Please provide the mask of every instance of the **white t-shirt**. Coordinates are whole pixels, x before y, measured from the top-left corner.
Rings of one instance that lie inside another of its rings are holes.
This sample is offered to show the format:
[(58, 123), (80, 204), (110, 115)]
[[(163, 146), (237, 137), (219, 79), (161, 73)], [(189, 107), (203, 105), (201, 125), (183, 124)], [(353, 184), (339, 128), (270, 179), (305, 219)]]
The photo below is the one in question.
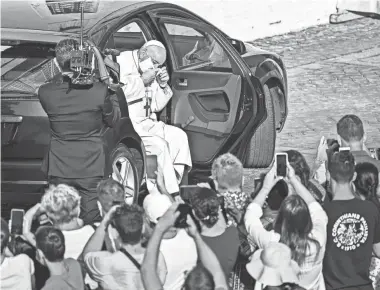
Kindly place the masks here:
[(188, 272), (192, 270), (196, 266), (197, 260), (197, 251), (196, 246), (194, 241), (187, 233), (184, 229), (180, 229), (175, 237), (171, 239), (163, 239), (161, 243), (160, 250), (164, 257), (166, 263), (167, 271), (166, 282), (165, 280), (164, 289), (167, 290), (180, 290), (183, 285)]
[[(86, 265), (93, 280), (97, 282), (102, 289), (107, 290), (121, 290), (126, 289), (143, 290), (144, 288), (141, 276), (140, 271), (132, 261), (123, 253), (119, 251), (114, 253), (106, 252), (108, 251), (101, 251), (99, 252), (92, 252), (87, 254), (84, 258)], [(165, 277), (167, 272), (165, 262), (162, 254), (159, 254), (158, 261), (157, 272), (162, 283), (165, 281)], [(140, 254), (133, 254), (133, 258), (141, 265), (143, 261), (145, 253)]]
[(8, 290), (6, 289), (15, 290), (32, 290), (32, 280), (31, 278), (35, 271), (33, 262), (26, 254), (21, 254), (13, 257), (6, 257), (1, 265), (0, 269), (1, 281), (1, 289)]
[(63, 258), (70, 258), (77, 259), (82, 252), (86, 244), (95, 231), (93, 227), (89, 225), (88, 225), (76, 230), (66, 231), (62, 231), (63, 234), (65, 238), (65, 246), (66, 248), (65, 253), (65, 257)]

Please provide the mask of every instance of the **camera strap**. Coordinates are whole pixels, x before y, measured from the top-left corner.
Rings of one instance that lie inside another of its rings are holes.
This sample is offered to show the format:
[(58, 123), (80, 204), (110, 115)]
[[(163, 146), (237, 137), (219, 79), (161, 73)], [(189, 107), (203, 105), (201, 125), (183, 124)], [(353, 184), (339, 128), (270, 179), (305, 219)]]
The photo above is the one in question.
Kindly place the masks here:
[(129, 253), (124, 248), (120, 248), (120, 251), (127, 256), (130, 260), (136, 267), (139, 271), (141, 268), (141, 266), (139, 262), (137, 262), (137, 260)]

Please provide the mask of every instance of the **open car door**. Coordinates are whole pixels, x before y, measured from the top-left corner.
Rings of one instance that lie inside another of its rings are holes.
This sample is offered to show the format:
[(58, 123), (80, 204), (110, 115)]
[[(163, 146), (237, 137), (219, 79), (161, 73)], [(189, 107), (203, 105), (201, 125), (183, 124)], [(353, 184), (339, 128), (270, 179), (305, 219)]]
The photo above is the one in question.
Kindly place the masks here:
[(170, 117), (172, 124), (183, 128), (188, 136), (193, 162), (202, 164), (211, 162), (215, 155), (219, 154), (226, 143), (231, 140), (231, 133), (242, 115), (243, 99), (243, 88), (245, 80), (243, 71), (236, 60), (239, 54), (210, 27), (205, 24), (172, 17), (163, 17), (158, 20), (159, 27), (164, 37), (172, 65), (171, 82), (173, 94)]

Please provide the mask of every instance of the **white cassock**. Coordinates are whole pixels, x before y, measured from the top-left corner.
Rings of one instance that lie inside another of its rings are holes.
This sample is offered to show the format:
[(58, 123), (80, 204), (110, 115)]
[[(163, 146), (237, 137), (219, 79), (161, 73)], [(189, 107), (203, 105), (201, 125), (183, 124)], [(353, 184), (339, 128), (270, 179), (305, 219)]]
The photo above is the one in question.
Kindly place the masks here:
[(174, 126), (167, 125), (161, 121), (157, 121), (156, 112), (160, 112), (165, 107), (172, 96), (172, 91), (168, 85), (162, 89), (155, 80), (148, 88), (150, 93), (146, 93), (146, 89), (140, 75), (138, 68), (138, 61), (137, 50), (123, 52), (116, 58), (120, 66), (120, 81), (125, 84), (123, 89), (128, 105), (130, 118), (135, 129), (143, 141), (147, 154), (152, 155), (157, 155), (158, 164), (163, 170), (166, 189), (170, 193), (179, 192), (179, 182), (182, 180), (184, 165), (190, 169), (192, 165), (190, 151), (186, 133), (182, 130)]

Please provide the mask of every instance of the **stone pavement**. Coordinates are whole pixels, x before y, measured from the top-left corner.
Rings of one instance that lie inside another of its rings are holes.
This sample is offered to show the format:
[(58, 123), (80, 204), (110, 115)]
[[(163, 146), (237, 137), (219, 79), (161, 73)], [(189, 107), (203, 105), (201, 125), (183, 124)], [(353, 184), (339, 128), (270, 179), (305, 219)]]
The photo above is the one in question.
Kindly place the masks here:
[[(289, 95), (288, 101), (289, 113), (284, 129), (277, 137), (276, 151), (295, 149), (303, 153), (310, 165), (313, 161), (320, 137), (336, 138), (336, 123), (343, 115), (352, 113), (357, 115), (363, 120), (367, 136), (367, 147), (380, 147), (380, 20), (362, 18), (342, 24), (334, 25), (328, 24), (309, 28), (302, 31), (252, 41), (253, 44), (261, 48), (276, 52), (282, 56), (288, 71)], [(251, 180), (257, 175), (258, 170), (246, 170), (246, 190), (251, 190), (252, 186)]]

